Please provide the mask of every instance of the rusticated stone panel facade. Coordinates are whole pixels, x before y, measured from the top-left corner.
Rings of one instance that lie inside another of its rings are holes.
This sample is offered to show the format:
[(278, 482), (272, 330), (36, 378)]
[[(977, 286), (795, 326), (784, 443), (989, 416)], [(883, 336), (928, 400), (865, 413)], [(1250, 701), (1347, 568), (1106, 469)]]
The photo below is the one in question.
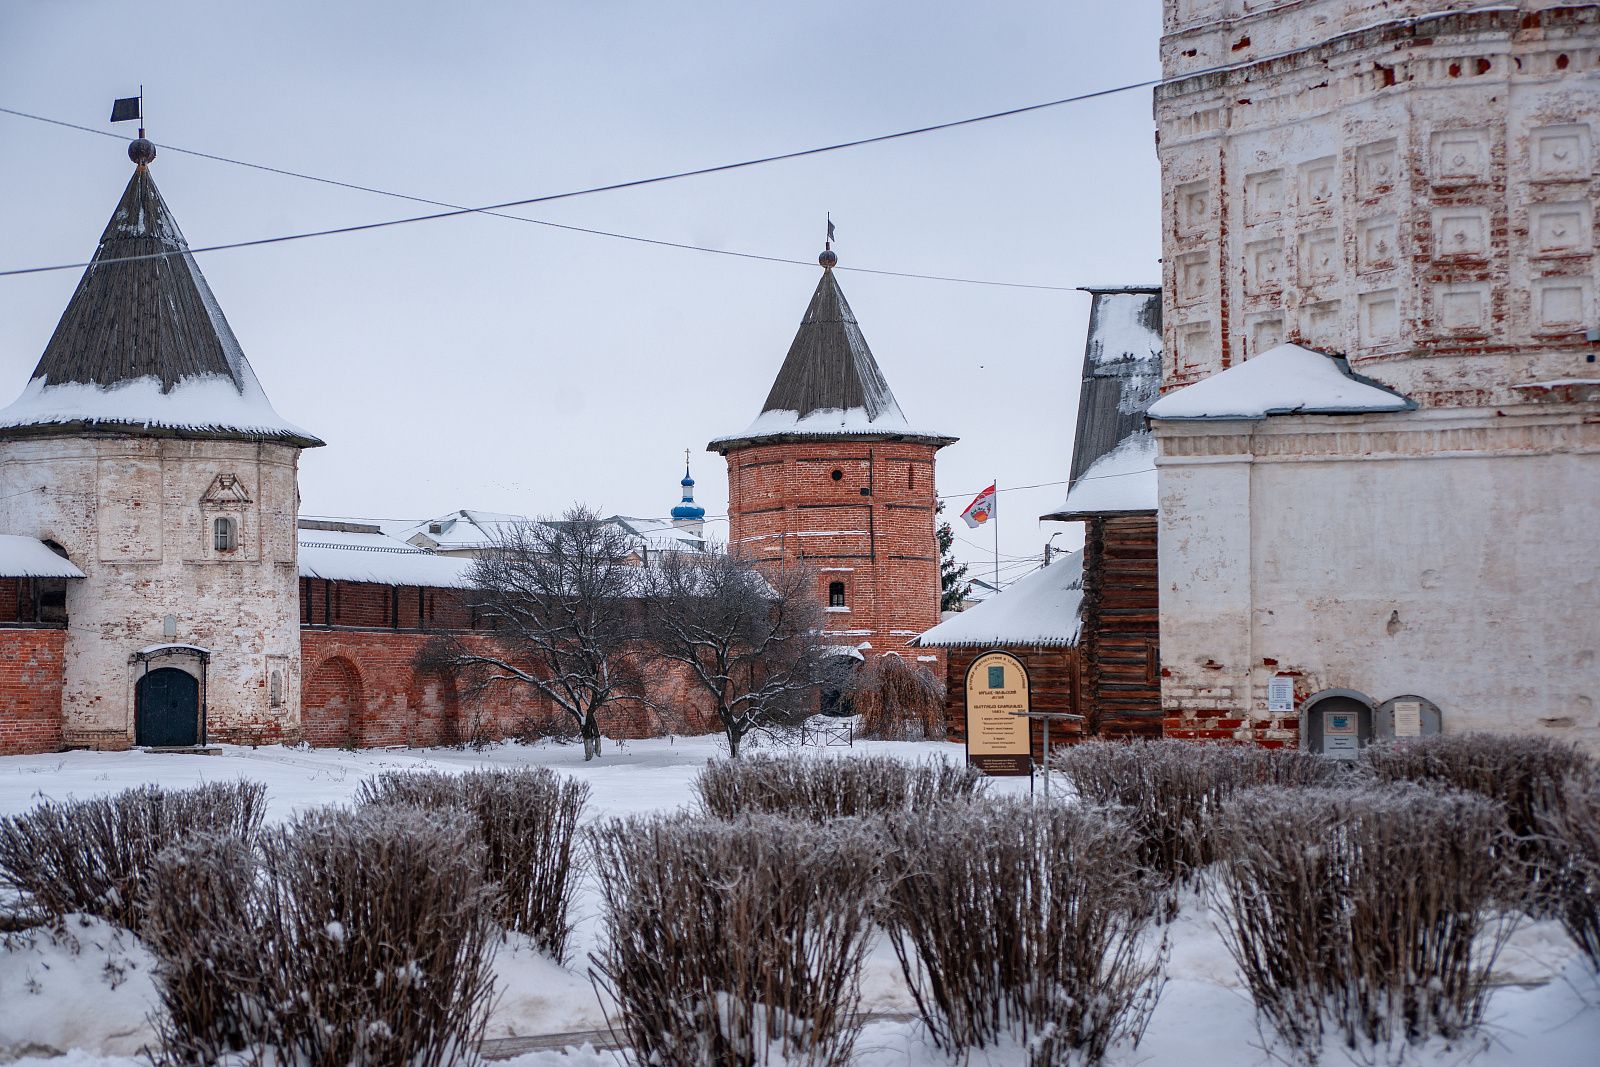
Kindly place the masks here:
[[(1596, 137), (1600, 137), (1600, 8), (1535, 0), (1499, 5), (1401, 0), (1165, 0), (1164, 81), (1155, 103), (1163, 179), (1165, 393), (1221, 372), (1285, 340), (1348, 358), (1350, 369), (1415, 401), (1411, 412), (1155, 423), (1159, 445), (1162, 701), (1168, 735), (1299, 744), (1301, 711), (1321, 693), (1353, 693), (1374, 703), (1413, 694), (1438, 704), (1445, 732), (1476, 729), (1545, 733), (1600, 747), (1599, 576), (1590, 551), (1600, 514), (1600, 375), (1586, 331), (1598, 326)], [(1267, 686), (1276, 675), (1293, 681), (1294, 711), (1271, 711)]]
[(935, 535), (935, 445), (838, 438), (794, 443), (756, 444), (728, 451), (730, 547), (763, 560), (804, 561), (817, 571), (817, 597), (829, 614), (825, 636), (830, 644), (860, 648), (867, 655), (893, 651), (913, 656), (907, 642), (939, 622), (938, 550)]

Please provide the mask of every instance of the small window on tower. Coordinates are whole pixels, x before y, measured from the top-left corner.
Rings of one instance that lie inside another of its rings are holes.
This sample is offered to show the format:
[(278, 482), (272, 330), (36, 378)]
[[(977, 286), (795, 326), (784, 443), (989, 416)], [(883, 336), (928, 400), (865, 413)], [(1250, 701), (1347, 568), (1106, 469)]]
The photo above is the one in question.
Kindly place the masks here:
[(843, 472), (839, 469), (834, 469), (831, 473), (832, 480), (836, 481), (841, 481), (843, 477)]
[(842, 608), (846, 606), (845, 587), (843, 581), (834, 581), (829, 584), (828, 601), (829, 607)]
[(222, 552), (231, 552), (237, 548), (237, 527), (236, 520), (230, 517), (216, 517), (213, 524), (213, 546), (215, 551)]

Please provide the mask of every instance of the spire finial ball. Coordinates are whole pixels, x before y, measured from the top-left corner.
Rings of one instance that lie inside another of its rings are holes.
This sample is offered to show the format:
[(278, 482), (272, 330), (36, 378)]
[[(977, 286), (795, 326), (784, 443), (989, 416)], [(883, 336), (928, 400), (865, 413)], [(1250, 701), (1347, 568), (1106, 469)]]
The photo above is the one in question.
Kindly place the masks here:
[(128, 147), (129, 158), (138, 166), (147, 166), (156, 156), (156, 149), (153, 143), (145, 138), (141, 137), (132, 141)]
[(833, 268), (838, 263), (838, 256), (830, 249), (826, 249), (819, 255), (818, 260), (821, 266), (827, 269)]

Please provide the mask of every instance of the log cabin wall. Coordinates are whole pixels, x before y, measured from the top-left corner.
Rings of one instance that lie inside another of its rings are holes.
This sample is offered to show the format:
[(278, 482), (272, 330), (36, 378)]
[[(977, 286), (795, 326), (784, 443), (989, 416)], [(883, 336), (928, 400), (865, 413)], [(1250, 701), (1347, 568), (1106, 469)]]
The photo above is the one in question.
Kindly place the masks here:
[[(1016, 656), (1029, 670), (1031, 710), (1082, 714), (1079, 651), (1074, 647), (1001, 645), (997, 646), (950, 647), (946, 650), (947, 701), (946, 710), (948, 741), (966, 743), (966, 675), (974, 660), (987, 652), (1001, 650)], [(1051, 747), (1078, 739), (1082, 732), (1082, 721), (1065, 720), (1051, 723)], [(1031, 743), (1035, 760), (1042, 758), (1043, 729), (1041, 722), (1033, 721)]]
[(1157, 522), (1154, 514), (1090, 518), (1085, 525), (1083, 628), (1079, 646), (1083, 662), (1086, 733), (1103, 737), (1159, 737), (1162, 731), (1158, 626)]

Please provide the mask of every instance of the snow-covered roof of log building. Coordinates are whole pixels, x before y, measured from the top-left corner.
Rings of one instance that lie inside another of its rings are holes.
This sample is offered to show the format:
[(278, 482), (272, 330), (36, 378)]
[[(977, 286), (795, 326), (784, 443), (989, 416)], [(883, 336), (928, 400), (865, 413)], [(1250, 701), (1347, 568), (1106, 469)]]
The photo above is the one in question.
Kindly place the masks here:
[(21, 397), (0, 412), (0, 436), (101, 431), (274, 440), (309, 448), (323, 442), (279, 416), (268, 400), (149, 172), (148, 163), (155, 151), (142, 139), (129, 148), (138, 165), (101, 237), (99, 244)]
[(1085, 287), (1093, 298), (1085, 349), (1077, 422), (1067, 498), (1061, 506), (1042, 519), (1060, 520), (1155, 511), (1157, 504), (1154, 439), (1145, 426), (1145, 413), (1158, 395), (1161, 376), (1161, 298), (1159, 285)]
[(799, 328), (759, 415), (743, 432), (715, 438), (706, 447), (718, 454), (756, 442), (774, 443), (831, 437), (910, 440), (946, 446), (958, 438), (912, 425), (906, 419), (870, 349), (833, 271), (837, 258), (830, 250), (819, 257), (824, 269)]
[(1079, 608), (1082, 600), (1083, 559), (1081, 549), (1028, 574), (977, 606), (948, 618), (910, 642), (918, 647), (1029, 646), (1068, 647), (1077, 645), (1081, 624)]

